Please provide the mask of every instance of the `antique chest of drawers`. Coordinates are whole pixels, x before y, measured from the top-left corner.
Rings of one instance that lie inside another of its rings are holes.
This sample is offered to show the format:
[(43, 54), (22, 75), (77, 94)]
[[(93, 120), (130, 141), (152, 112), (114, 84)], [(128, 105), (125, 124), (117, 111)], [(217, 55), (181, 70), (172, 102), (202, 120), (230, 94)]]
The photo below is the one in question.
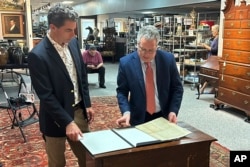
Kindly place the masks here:
[(246, 1), (240, 1), (240, 4), (235, 4), (235, 0), (227, 0), (225, 9), (223, 10), (225, 18), (224, 22), (223, 39), (223, 46), (222, 57), (219, 63), (219, 81), (218, 92), (216, 92), (215, 105), (219, 108), (225, 104), (231, 106), (240, 110), (244, 111), (247, 117), (246, 121), (250, 121), (250, 5), (246, 5)]

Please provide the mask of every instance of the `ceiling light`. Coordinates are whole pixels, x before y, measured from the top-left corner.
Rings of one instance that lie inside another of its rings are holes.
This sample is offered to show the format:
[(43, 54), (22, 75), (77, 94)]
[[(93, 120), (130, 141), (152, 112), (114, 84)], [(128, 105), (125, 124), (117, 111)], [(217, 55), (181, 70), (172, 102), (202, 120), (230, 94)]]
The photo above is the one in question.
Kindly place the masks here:
[(140, 13), (144, 14), (151, 14), (156, 12), (153, 11), (144, 11)]
[(64, 1), (61, 3), (66, 4), (71, 4), (75, 1)]

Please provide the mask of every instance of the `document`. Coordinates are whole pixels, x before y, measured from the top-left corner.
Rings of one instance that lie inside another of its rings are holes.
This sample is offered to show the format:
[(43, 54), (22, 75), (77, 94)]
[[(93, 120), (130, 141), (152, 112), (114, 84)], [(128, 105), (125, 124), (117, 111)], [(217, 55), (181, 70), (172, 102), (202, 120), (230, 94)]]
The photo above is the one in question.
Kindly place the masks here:
[(187, 135), (191, 133), (190, 131), (181, 127), (176, 124), (170, 122), (164, 118), (162, 117), (159, 118), (140, 125), (134, 127), (148, 134), (157, 139), (162, 141), (166, 141), (178, 139)]
[(130, 128), (128, 128), (112, 129), (113, 133), (114, 132), (119, 136), (130, 144), (134, 147), (145, 145), (156, 143), (159, 143), (159, 140), (148, 134), (136, 128), (132, 127)]
[(94, 155), (114, 151), (131, 148), (140, 146), (169, 141), (175, 140), (185, 136), (191, 133), (191, 132), (175, 124), (170, 122), (162, 117), (151, 121), (134, 127), (122, 128), (118, 128), (84, 133), (80, 141), (91, 154)]

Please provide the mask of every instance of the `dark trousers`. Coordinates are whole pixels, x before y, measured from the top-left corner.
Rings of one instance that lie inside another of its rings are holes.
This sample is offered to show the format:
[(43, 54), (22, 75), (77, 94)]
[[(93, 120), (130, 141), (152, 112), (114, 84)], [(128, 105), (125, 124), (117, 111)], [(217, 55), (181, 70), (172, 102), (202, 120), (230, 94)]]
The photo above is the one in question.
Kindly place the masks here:
[(87, 68), (87, 73), (98, 73), (99, 77), (98, 79), (99, 81), (99, 85), (104, 85), (105, 83), (105, 67), (103, 66), (98, 69), (95, 69)]

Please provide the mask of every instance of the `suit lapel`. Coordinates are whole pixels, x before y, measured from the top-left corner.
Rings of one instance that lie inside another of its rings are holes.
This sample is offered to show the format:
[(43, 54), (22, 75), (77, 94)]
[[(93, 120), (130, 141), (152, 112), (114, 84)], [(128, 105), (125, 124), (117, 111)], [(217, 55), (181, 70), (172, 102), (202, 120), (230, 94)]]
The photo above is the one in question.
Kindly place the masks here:
[(81, 77), (78, 73), (80, 70), (80, 65), (81, 67), (80, 62), (81, 60), (82, 62), (81, 58), (79, 61), (79, 56), (76, 56), (80, 53), (79, 52), (77, 49), (77, 47), (76, 47), (71, 43), (69, 43), (69, 50), (72, 57), (73, 63), (75, 64), (76, 72), (78, 78)]
[(143, 74), (141, 63), (139, 56), (137, 52), (136, 51), (133, 57), (133, 67), (135, 67), (135, 72), (139, 80), (139, 84), (142, 91), (144, 95), (145, 96), (146, 96), (145, 87), (144, 79)]
[(156, 70), (156, 82), (158, 93), (161, 92), (162, 85), (160, 84), (163, 83), (158, 80), (165, 80), (165, 77), (161, 77), (165, 75), (161, 73), (164, 73), (164, 69), (163, 71), (164, 68), (161, 68), (162, 63), (161, 63), (162, 61), (160, 60), (161, 58), (162, 57), (160, 52), (158, 51), (157, 50), (155, 58)]
[(54, 61), (55, 65), (56, 63), (58, 67), (61, 68), (64, 73), (69, 80), (71, 80), (69, 74), (63, 61), (55, 48), (46, 36), (46, 46), (47, 52), (49, 56), (48, 57), (52, 60), (50, 61)]

